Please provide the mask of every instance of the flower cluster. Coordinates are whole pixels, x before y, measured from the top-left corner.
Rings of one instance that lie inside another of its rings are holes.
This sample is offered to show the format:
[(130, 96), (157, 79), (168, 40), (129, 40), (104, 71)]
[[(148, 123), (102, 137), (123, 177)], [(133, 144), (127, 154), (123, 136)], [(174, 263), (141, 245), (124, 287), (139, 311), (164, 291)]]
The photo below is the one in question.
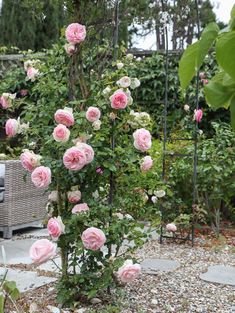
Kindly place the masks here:
[(16, 92), (15, 94), (7, 93), (3, 93), (1, 97), (0, 98), (0, 105), (1, 105), (3, 109), (8, 109), (10, 106), (11, 108), (12, 102), (16, 97)]
[(27, 78), (27, 80), (31, 80), (29, 81), (34, 82), (39, 75), (40, 73), (38, 68), (37, 68), (40, 63), (40, 60), (26, 60), (28, 61), (24, 62), (24, 68), (26, 72)]
[(80, 43), (85, 40), (86, 34), (86, 30), (85, 26), (78, 23), (72, 23), (66, 28), (65, 35), (68, 42), (64, 46), (66, 52), (69, 56), (73, 55), (76, 51), (77, 50), (76, 45)]

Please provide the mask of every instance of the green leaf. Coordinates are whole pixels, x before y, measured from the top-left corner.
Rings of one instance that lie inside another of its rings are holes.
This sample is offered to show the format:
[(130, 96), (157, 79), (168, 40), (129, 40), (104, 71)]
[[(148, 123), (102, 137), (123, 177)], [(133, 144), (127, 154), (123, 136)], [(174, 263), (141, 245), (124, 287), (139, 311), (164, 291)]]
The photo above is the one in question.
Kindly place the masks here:
[(229, 89), (229, 87), (222, 85), (222, 83), (218, 81), (214, 81), (212, 80), (205, 86), (204, 91), (205, 89), (205, 94), (206, 100), (211, 107), (215, 109), (222, 107), (228, 108), (229, 104), (229, 101), (233, 93), (233, 91)]
[(235, 95), (234, 95), (231, 100), (230, 103), (230, 108), (231, 120), (231, 124), (234, 131), (235, 131)]
[(229, 33), (225, 33), (221, 35), (216, 45), (216, 57), (219, 64), (223, 69), (226, 72), (234, 79), (235, 79), (235, 60), (234, 56), (235, 46), (235, 32), (231, 32)]

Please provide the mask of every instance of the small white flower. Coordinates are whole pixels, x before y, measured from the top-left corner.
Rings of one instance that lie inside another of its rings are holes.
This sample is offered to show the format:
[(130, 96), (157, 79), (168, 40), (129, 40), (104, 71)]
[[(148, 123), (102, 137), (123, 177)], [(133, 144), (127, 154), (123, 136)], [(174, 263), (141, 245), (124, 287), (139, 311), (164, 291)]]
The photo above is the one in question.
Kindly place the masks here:
[(198, 132), (200, 136), (203, 135), (203, 130), (199, 129)]
[(99, 120), (96, 121), (92, 123), (92, 128), (93, 126), (94, 130), (99, 130), (101, 126), (102, 122)]
[(103, 95), (106, 95), (110, 93), (111, 92), (111, 88), (108, 86), (102, 91)]
[(154, 191), (154, 195), (158, 198), (161, 198), (165, 196), (166, 194), (164, 190), (156, 190), (158, 191)]
[(122, 213), (118, 212), (113, 214), (117, 217), (119, 217), (117, 218), (121, 220), (125, 217), (124, 216)]
[(140, 80), (137, 78), (133, 78), (132, 80), (131, 78), (131, 83), (130, 87), (133, 89), (134, 89), (140, 86)]
[(155, 204), (157, 201), (157, 197), (156, 196), (152, 196), (151, 199), (151, 201)]
[(151, 9), (155, 7), (155, 3), (149, 3), (148, 7)]
[(129, 61), (133, 60), (134, 57), (133, 54), (129, 53), (126, 55), (126, 59), (131, 60)]
[(120, 69), (122, 69), (124, 65), (122, 62), (118, 62), (117, 64), (117, 68)]
[(143, 58), (140, 57), (136, 58), (136, 61), (140, 62), (142, 59)]
[(190, 108), (191, 107), (187, 104), (184, 105), (184, 109), (187, 113), (188, 112)]
[(123, 88), (128, 88), (131, 84), (131, 79), (127, 76), (122, 77), (118, 82), (117, 80), (117, 83), (118, 85)]

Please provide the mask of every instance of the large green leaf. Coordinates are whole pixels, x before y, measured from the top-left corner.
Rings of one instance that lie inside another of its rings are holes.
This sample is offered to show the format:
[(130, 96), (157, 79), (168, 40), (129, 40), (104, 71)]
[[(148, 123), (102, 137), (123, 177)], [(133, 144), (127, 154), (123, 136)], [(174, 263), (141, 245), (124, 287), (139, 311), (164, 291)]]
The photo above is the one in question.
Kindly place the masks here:
[(235, 46), (235, 32), (233, 31), (234, 32), (225, 33), (221, 35), (216, 45), (216, 57), (219, 64), (223, 69), (226, 72), (234, 79), (235, 79), (235, 60), (234, 56)]
[(187, 47), (183, 54), (179, 63), (179, 73), (180, 83), (183, 90), (187, 87), (194, 76), (201, 66), (205, 57), (217, 36), (219, 31), (219, 29), (216, 23), (210, 23), (203, 32), (199, 41)]
[(232, 127), (235, 132), (235, 95), (234, 95), (231, 100), (230, 103), (230, 107), (231, 123)]

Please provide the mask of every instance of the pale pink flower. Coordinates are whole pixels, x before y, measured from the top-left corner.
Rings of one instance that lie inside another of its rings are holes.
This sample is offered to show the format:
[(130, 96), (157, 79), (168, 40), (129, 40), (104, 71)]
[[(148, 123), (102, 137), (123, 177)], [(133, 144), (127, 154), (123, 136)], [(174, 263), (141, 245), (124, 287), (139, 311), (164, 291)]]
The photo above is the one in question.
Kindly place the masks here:
[(31, 258), (33, 263), (40, 264), (45, 262), (52, 258), (56, 255), (56, 245), (48, 240), (49, 239), (39, 239), (41, 240), (37, 240), (31, 247), (29, 252), (30, 258)]
[(41, 166), (39, 166), (32, 172), (31, 177), (33, 184), (38, 188), (44, 188), (48, 187), (51, 182), (51, 171), (49, 167)]
[(57, 190), (53, 190), (53, 192), (52, 190), (48, 197), (48, 200), (52, 202), (58, 203), (59, 197), (58, 191)]
[(90, 227), (83, 232), (81, 237), (84, 247), (87, 249), (94, 250), (92, 251), (98, 250), (103, 246), (106, 241), (106, 237), (102, 230), (99, 229), (95, 227)]
[(131, 79), (127, 76), (125, 76), (121, 78), (117, 83), (120, 87), (124, 88), (128, 88), (131, 84)]
[(31, 172), (37, 167), (40, 165), (41, 156), (34, 153), (33, 151), (25, 150), (20, 156), (20, 160), (23, 167), (27, 170)]
[(54, 116), (56, 122), (60, 124), (62, 124), (68, 127), (74, 125), (74, 118), (73, 113), (71, 108), (63, 108), (65, 109), (61, 109), (57, 110)]
[(20, 90), (20, 95), (23, 97), (27, 95), (28, 94), (28, 90), (27, 89), (24, 89)]
[(57, 239), (60, 235), (64, 233), (65, 229), (65, 225), (64, 225), (60, 216), (56, 217), (54, 217), (49, 219), (47, 226), (47, 229), (49, 234), (53, 239)]
[(199, 78), (202, 79), (206, 78), (205, 77), (205, 72), (200, 72), (199, 74)]
[(5, 125), (6, 136), (7, 135), (9, 137), (13, 137), (19, 133), (20, 129), (20, 123), (15, 119), (8, 119)]
[(133, 133), (134, 141), (134, 145), (136, 149), (141, 151), (143, 152), (151, 148), (152, 143), (151, 140), (151, 135), (149, 131), (143, 128), (139, 129), (138, 129)]
[(92, 162), (94, 158), (94, 152), (93, 148), (89, 145), (85, 143), (79, 142), (76, 145), (76, 147), (84, 153), (86, 157), (86, 164), (88, 164)]
[(7, 109), (8, 108), (12, 105), (12, 101), (15, 99), (16, 95), (16, 92), (15, 94), (7, 93), (3, 93), (1, 97), (0, 98), (0, 105), (1, 105), (3, 109)]
[(66, 168), (70, 170), (79, 170), (83, 168), (87, 163), (87, 161), (86, 154), (80, 148), (76, 147), (72, 147), (68, 149), (67, 149), (63, 157), (63, 162)]
[(100, 110), (96, 107), (91, 107), (93, 106), (89, 107), (86, 113), (86, 118), (88, 121), (93, 123), (94, 122), (100, 119), (101, 114)]
[(104, 171), (101, 167), (97, 167), (99, 168), (96, 168), (96, 173), (97, 173), (102, 175)]
[(88, 207), (87, 203), (80, 203), (82, 204), (78, 204), (73, 207), (72, 212), (73, 214), (82, 213), (88, 211), (89, 211), (89, 207)]
[(149, 156), (145, 156), (141, 161), (141, 167), (140, 165), (141, 171), (146, 172), (153, 166), (153, 161), (151, 157)]
[(32, 81), (33, 82), (34, 82), (36, 78), (39, 74), (39, 70), (33, 67), (29, 67), (27, 70), (27, 75), (28, 79)]
[(101, 126), (102, 122), (99, 120), (98, 120), (92, 123), (93, 130), (94, 129), (95, 130), (99, 130)]
[(68, 42), (75, 44), (79, 43), (85, 40), (86, 34), (86, 30), (85, 26), (78, 23), (72, 23), (66, 28), (65, 35)]
[(120, 281), (124, 283), (127, 283), (131, 282), (137, 278), (141, 273), (141, 268), (140, 264), (133, 264), (133, 261), (131, 260), (126, 260), (122, 267), (120, 267), (117, 273), (117, 276)]
[(201, 81), (203, 85), (207, 85), (209, 82), (209, 80), (205, 79), (201, 79)]
[(198, 124), (201, 120), (203, 115), (203, 111), (200, 109), (196, 110), (194, 110), (194, 119)]
[(128, 103), (128, 98), (126, 94), (122, 91), (117, 91), (119, 92), (115, 92), (110, 98), (111, 103), (111, 107), (114, 109), (125, 109)]
[(70, 135), (70, 131), (65, 125), (61, 124), (57, 125), (54, 129), (53, 134), (53, 139), (54, 137), (55, 141), (60, 142), (67, 142), (69, 139)]
[(78, 190), (76, 190), (72, 191), (74, 190), (70, 191), (67, 193), (68, 201), (71, 203), (76, 203), (80, 201), (81, 199), (81, 192)]
[(64, 48), (66, 52), (69, 56), (71, 56), (76, 52), (76, 48), (75, 44), (69, 43), (68, 43), (64, 45)]
[(172, 232), (176, 232), (177, 230), (177, 228), (175, 224), (171, 223), (167, 224), (166, 227), (167, 231)]

